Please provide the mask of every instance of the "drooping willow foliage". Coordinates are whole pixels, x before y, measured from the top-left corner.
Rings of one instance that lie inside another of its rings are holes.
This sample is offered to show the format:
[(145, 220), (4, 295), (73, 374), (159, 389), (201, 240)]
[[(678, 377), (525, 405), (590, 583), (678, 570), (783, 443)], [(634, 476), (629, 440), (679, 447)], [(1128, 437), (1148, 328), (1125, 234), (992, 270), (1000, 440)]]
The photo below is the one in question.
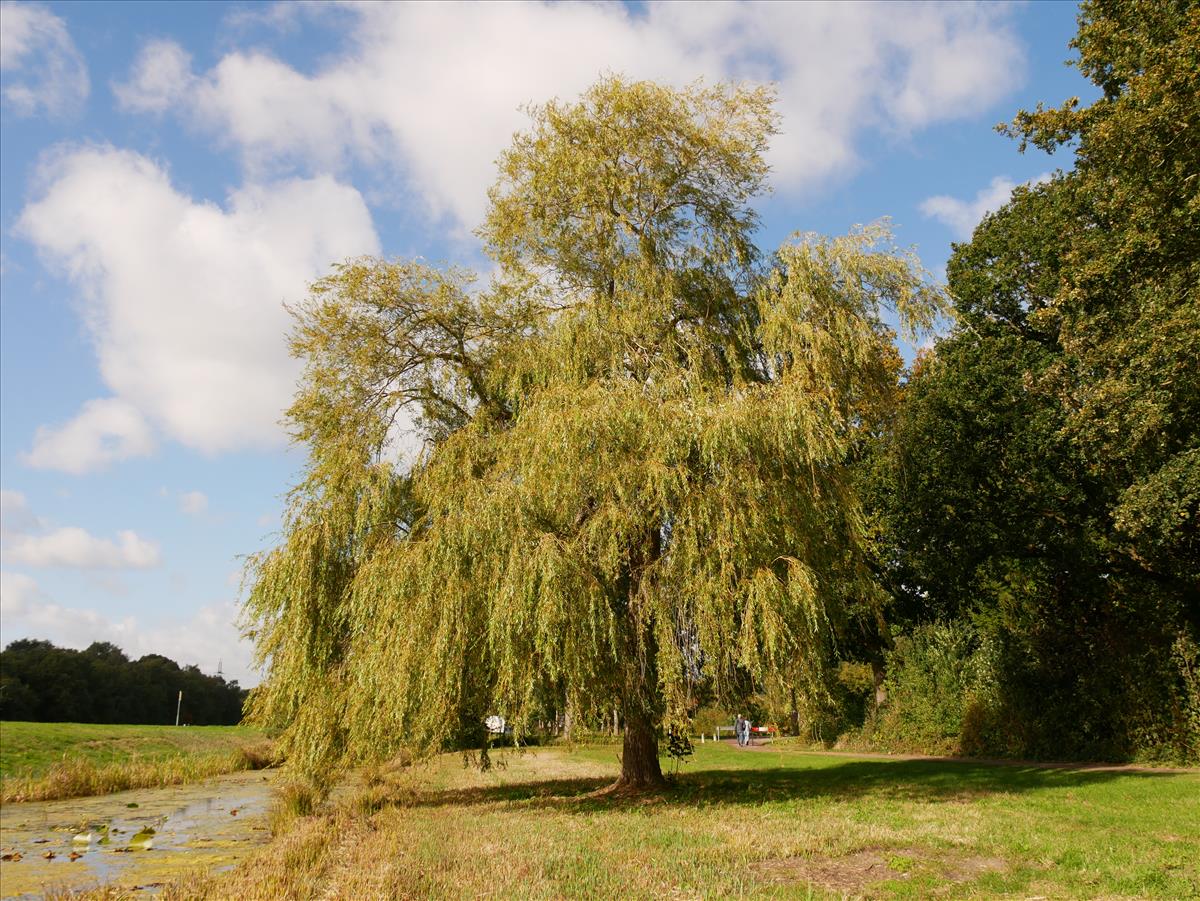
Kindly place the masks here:
[[(895, 398), (898, 362), (886, 310), (912, 330), (927, 329), (944, 305), (913, 259), (892, 249), (885, 229), (871, 226), (836, 240), (803, 235), (765, 259), (751, 240), (758, 221), (749, 201), (763, 192), (768, 170), (763, 155), (776, 124), (769, 91), (741, 86), (670, 88), (609, 77), (573, 104), (551, 103), (532, 111), (532, 125), (504, 155), (481, 236), (498, 269), (490, 284), (478, 288), (468, 273), (368, 258), (339, 265), (297, 310), (292, 350), (308, 364), (289, 418), (311, 457), (304, 479), (292, 492), (281, 545), (253, 560), (247, 614), (269, 677), (253, 697), (253, 717), (281, 727), (289, 759), (309, 771), (390, 754), (400, 745), (430, 751), (481, 730), (483, 716), (500, 712), (522, 733), (552, 696), (584, 710), (617, 704), (627, 724), (624, 779), (639, 784), (658, 778), (657, 731), (685, 717), (689, 681), (701, 675), (722, 691), (735, 668), (761, 676), (782, 671), (817, 685), (841, 609), (879, 594), (863, 560), (865, 525), (844, 465), (857, 435), (886, 412)], [(422, 435), (426, 449), (408, 471), (389, 463), (388, 446), (404, 428)]]

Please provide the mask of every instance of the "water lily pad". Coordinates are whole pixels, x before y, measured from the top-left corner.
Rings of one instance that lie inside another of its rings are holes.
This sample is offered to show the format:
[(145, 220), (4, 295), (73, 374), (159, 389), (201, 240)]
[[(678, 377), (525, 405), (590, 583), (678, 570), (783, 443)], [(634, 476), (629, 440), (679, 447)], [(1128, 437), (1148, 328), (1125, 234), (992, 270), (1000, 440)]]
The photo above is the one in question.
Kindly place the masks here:
[(109, 828), (108, 824), (90, 824), (73, 836), (73, 842), (86, 843), (90, 843), (94, 841), (107, 842)]
[(149, 827), (145, 827), (130, 838), (129, 843), (131, 848), (149, 850), (152, 846), (155, 830)]

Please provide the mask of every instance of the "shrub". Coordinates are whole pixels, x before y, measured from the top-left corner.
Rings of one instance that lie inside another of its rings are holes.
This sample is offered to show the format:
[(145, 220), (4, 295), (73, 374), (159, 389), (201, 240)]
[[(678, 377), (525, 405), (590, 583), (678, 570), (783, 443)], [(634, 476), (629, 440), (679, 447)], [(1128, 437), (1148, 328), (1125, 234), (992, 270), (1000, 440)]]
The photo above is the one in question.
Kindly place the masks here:
[(1168, 742), (1174, 759), (1180, 763), (1192, 765), (1200, 764), (1200, 648), (1190, 635), (1182, 632), (1176, 639), (1172, 647), (1172, 661), (1176, 670), (1173, 688), (1174, 714), (1171, 732)]
[(692, 718), (693, 731), (697, 734), (702, 734), (710, 736), (716, 731), (719, 726), (731, 726), (736, 718), (727, 711), (714, 705), (710, 705), (699, 708)]
[(991, 689), (994, 657), (989, 642), (981, 641), (975, 629), (966, 622), (924, 624), (897, 640), (895, 649), (888, 656), (886, 681), (887, 700), (875, 718), (873, 739), (889, 749), (930, 753), (955, 753), (961, 751), (964, 728), (969, 725), (972, 735), (985, 734), (991, 728), (996, 702)]

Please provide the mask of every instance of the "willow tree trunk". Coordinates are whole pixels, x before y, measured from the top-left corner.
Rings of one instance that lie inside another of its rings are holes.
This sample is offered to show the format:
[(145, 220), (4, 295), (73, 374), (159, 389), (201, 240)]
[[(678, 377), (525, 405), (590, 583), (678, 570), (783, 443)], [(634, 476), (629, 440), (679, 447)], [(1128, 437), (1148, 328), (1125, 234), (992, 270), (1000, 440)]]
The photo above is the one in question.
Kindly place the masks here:
[(659, 724), (641, 716), (627, 714), (622, 756), (622, 772), (616, 784), (618, 788), (633, 790), (651, 789), (663, 786), (665, 782), (659, 760)]
[(662, 717), (662, 707), (655, 664), (656, 654), (652, 639), (647, 639), (648, 647), (643, 645), (638, 653), (629, 653), (622, 666), (621, 711), (625, 726), (622, 758), (622, 771), (615, 788), (634, 791), (657, 788), (665, 784), (659, 760), (659, 734)]
[(625, 723), (621, 774), (614, 786), (619, 791), (639, 791), (663, 786), (665, 782), (659, 761), (658, 740), (662, 717), (662, 702), (656, 667), (657, 651), (652, 624), (638, 623), (635, 613), (639, 584), (646, 567), (658, 558), (661, 551), (660, 528), (656, 525), (648, 529), (639, 547), (634, 548), (629, 569), (619, 584), (620, 618), (623, 633), (620, 676), (621, 713)]
[(625, 722), (622, 758), (622, 770), (615, 787), (626, 790), (645, 790), (663, 786), (665, 782), (659, 760), (659, 732), (662, 718), (657, 709), (656, 679), (635, 661), (630, 661), (626, 668), (622, 700), (622, 711)]

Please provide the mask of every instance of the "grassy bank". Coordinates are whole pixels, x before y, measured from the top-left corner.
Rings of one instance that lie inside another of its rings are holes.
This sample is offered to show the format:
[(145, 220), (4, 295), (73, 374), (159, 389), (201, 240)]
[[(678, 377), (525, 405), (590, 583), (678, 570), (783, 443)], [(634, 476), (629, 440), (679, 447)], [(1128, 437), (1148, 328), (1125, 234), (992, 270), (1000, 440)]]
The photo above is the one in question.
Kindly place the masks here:
[(313, 816), (297, 817), (256, 859), (225, 875), (200, 874), (164, 890), (163, 898), (286, 897), (290, 898), (627, 897), (916, 898), (1071, 897), (1180, 898), (1200, 895), (1200, 774), (1051, 769), (958, 762), (840, 758), (789, 751), (748, 751), (704, 745), (665, 795), (632, 800), (591, 796), (616, 773), (615, 748), (553, 749), (508, 756), (492, 774), (463, 769), (456, 757), (371, 780), (361, 792)]
[(271, 757), (270, 744), (261, 732), (247, 727), (188, 727), (6, 722), (0, 724), (0, 801), (49, 800), (108, 793), (122, 790), (183, 783), (223, 773), (269, 765)]

